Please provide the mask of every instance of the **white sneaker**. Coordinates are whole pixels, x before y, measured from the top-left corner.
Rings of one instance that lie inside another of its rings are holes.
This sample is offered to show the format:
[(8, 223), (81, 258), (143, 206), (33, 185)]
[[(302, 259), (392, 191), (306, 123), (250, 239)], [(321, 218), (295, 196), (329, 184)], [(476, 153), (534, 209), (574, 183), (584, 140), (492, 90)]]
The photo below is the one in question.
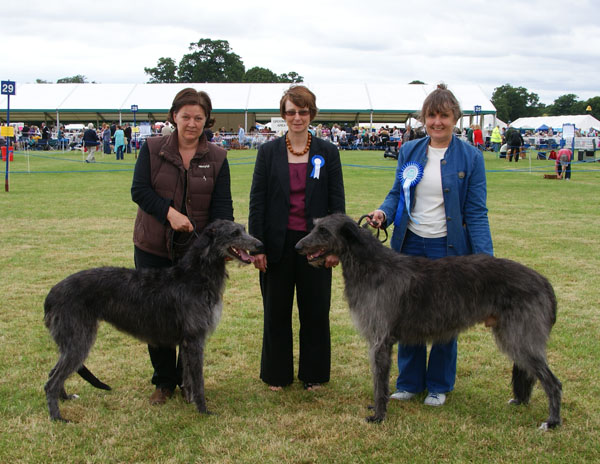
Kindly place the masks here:
[(446, 394), (442, 393), (429, 393), (425, 399), (423, 404), (430, 406), (442, 406), (445, 402), (446, 398)]
[(389, 397), (392, 399), (404, 401), (409, 400), (414, 397), (417, 394), (406, 391), (396, 391)]

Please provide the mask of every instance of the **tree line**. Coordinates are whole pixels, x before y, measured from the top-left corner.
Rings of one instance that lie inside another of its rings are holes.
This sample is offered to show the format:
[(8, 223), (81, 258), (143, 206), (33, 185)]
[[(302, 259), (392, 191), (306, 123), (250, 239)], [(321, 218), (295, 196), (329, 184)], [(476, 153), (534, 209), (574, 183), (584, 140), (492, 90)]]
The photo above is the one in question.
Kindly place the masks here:
[(545, 105), (539, 101), (539, 96), (533, 92), (529, 92), (525, 87), (514, 87), (507, 83), (494, 89), (491, 99), (497, 111), (497, 117), (501, 120), (507, 122), (511, 122), (521, 117), (573, 115), (590, 114), (600, 120), (600, 96), (596, 96), (585, 100), (578, 100), (578, 96), (574, 94), (567, 94), (559, 96), (551, 105)]
[(231, 48), (227, 40), (201, 39), (197, 42), (191, 43), (189, 47), (189, 53), (185, 54), (177, 65), (174, 59), (167, 57), (159, 58), (156, 67), (144, 67), (144, 72), (150, 76), (148, 83), (197, 83), (201, 82), (220, 83), (238, 83), (242, 82), (253, 83), (291, 83), (304, 81), (302, 76), (293, 71), (285, 73), (279, 75), (267, 68), (255, 67), (246, 70), (242, 60)]

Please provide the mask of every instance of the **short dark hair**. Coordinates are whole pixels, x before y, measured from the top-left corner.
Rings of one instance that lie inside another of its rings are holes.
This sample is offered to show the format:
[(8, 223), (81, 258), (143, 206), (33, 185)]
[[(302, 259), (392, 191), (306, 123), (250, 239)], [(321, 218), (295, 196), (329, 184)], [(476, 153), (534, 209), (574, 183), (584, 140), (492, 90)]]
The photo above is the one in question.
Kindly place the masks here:
[(289, 100), (295, 105), (301, 108), (309, 108), (311, 122), (316, 117), (318, 110), (316, 103), (316, 95), (304, 85), (291, 85), (284, 93), (280, 101), (280, 113), (283, 118), (285, 117), (285, 103)]
[(462, 115), (459, 102), (451, 91), (447, 89), (446, 84), (439, 84), (435, 90), (428, 95), (424, 101), (420, 115), (420, 120), (424, 123), (426, 117), (437, 113), (450, 112), (454, 115), (455, 121), (458, 121)]
[(208, 94), (203, 91), (198, 91), (193, 88), (185, 88), (176, 94), (168, 114), (168, 121), (172, 124), (176, 126), (174, 119), (174, 113), (178, 112), (183, 106), (190, 105), (199, 105), (203, 110), (206, 117), (206, 122), (204, 128), (211, 128), (214, 124), (214, 118), (210, 117), (212, 109), (212, 103)]

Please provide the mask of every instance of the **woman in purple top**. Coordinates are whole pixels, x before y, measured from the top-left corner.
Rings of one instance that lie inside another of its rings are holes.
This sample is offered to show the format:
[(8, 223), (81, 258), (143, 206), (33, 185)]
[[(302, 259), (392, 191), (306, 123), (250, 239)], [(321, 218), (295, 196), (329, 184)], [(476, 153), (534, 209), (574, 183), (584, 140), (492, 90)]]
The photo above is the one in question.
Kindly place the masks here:
[(309, 265), (305, 256), (297, 255), (294, 245), (312, 229), (314, 219), (336, 212), (345, 212), (344, 188), (339, 152), (333, 144), (311, 136), (308, 129), (317, 114), (316, 97), (308, 88), (295, 84), (285, 92), (280, 102), (280, 111), (289, 128), (285, 136), (262, 145), (258, 151), (250, 195), (249, 232), (264, 243), (264, 248), (255, 258), (255, 267), (261, 271), (259, 275), (264, 309), (264, 328), (260, 378), (274, 391), (292, 383), (294, 378), (292, 323), (293, 297), (296, 290), (300, 324), (300, 354), (298, 376), (306, 389), (312, 389), (330, 380), (330, 345), (329, 314), (331, 290), (331, 268), (339, 264), (336, 256), (328, 256), (324, 268), (315, 268)]

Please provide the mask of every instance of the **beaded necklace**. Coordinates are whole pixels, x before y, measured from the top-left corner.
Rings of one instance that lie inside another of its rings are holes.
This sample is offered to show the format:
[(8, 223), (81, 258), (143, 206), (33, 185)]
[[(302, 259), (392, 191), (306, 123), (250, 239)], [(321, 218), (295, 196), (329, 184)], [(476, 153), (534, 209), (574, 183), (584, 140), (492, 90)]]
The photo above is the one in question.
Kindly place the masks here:
[(310, 132), (308, 132), (308, 137), (307, 144), (303, 151), (301, 152), (295, 152), (292, 147), (291, 143), (287, 134), (286, 133), (285, 141), (287, 148), (289, 152), (296, 156), (302, 156), (306, 154), (309, 151), (312, 137)]

